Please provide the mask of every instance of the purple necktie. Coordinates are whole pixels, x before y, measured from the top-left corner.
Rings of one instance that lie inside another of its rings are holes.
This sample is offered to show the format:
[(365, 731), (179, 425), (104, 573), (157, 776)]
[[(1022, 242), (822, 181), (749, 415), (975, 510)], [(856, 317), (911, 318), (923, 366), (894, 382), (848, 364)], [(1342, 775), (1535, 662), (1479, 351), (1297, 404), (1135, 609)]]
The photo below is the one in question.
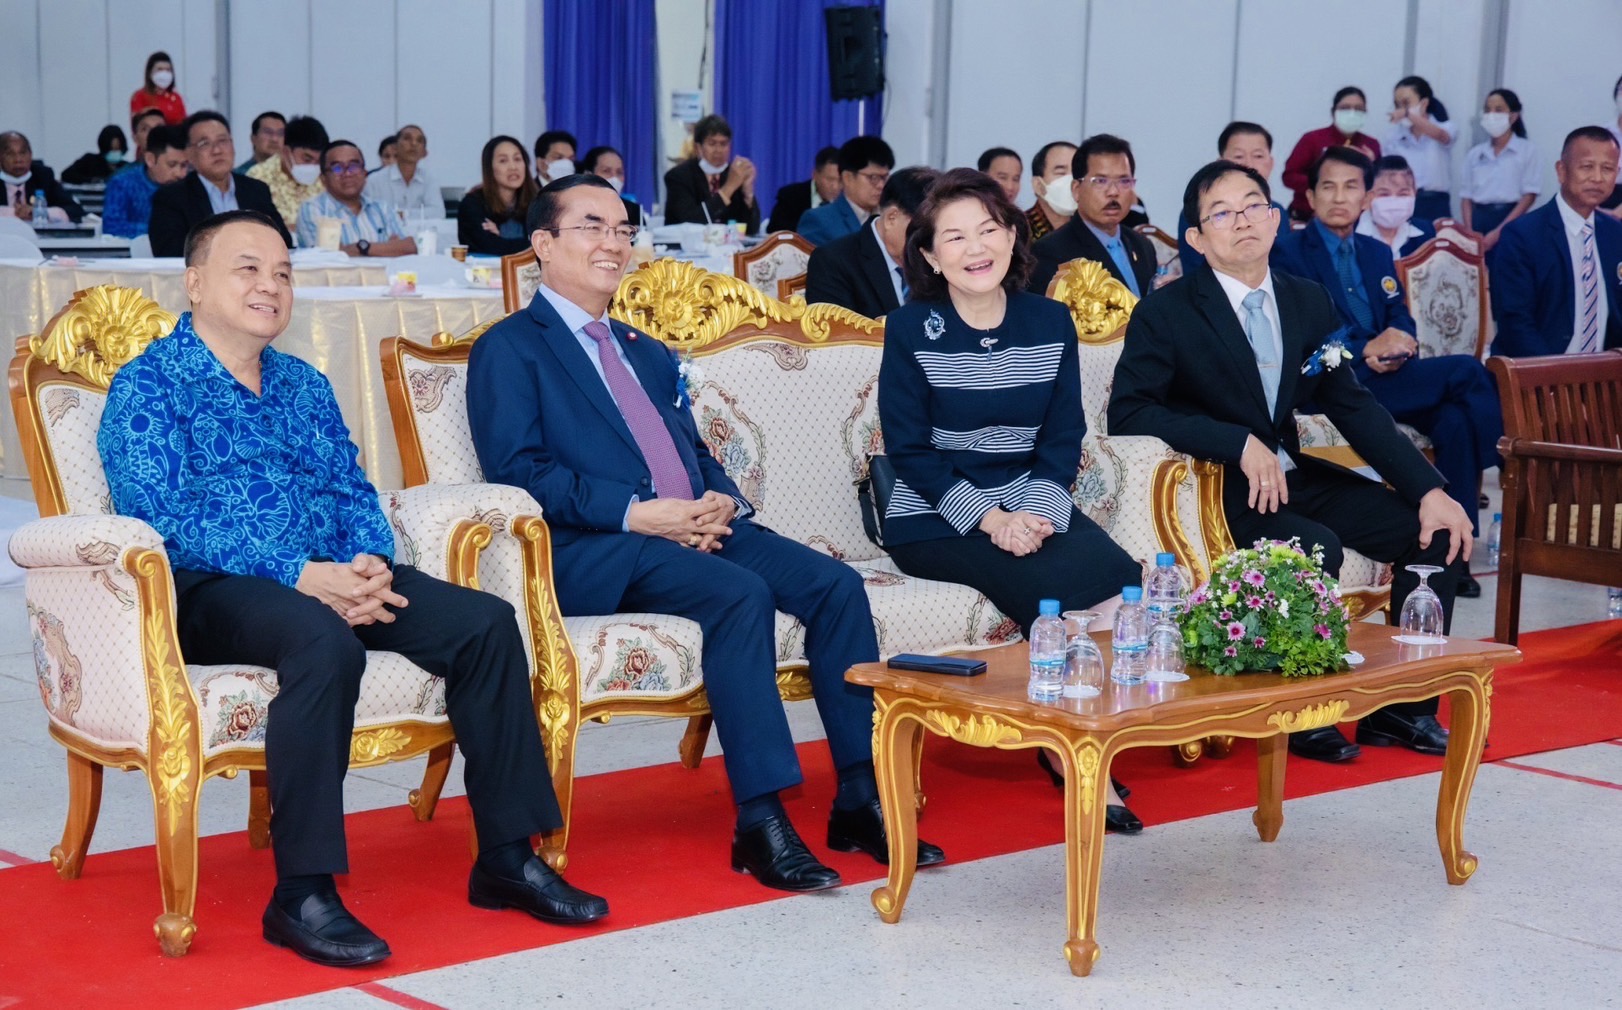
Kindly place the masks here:
[(584, 326), (585, 333), (596, 342), (602, 371), (608, 387), (650, 471), (656, 493), (661, 498), (691, 500), (695, 497), (690, 480), (674, 442), (657, 409), (641, 385), (620, 360), (610, 328), (600, 321), (591, 321)]

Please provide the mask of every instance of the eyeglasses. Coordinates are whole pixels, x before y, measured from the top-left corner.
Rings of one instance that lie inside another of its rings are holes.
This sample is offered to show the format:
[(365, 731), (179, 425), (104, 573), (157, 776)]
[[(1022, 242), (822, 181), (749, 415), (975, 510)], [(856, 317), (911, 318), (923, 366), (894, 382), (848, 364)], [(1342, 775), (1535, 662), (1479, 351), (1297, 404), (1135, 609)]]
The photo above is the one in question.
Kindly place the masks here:
[(609, 226), (597, 223), (549, 229), (555, 233), (567, 231), (578, 231), (591, 242), (601, 242), (607, 235), (612, 234), (630, 245), (634, 243), (640, 231), (638, 227), (629, 225)]
[(876, 187), (883, 187), (887, 182), (890, 176), (888, 172), (874, 172), (862, 171), (854, 174)]
[(204, 139), (189, 144), (190, 149), (201, 152), (207, 150), (221, 150), (232, 146), (232, 139), (228, 134), (211, 140)]
[(328, 166), (328, 170), (336, 176), (364, 174), (366, 170), (363, 162), (346, 162), (342, 163), (333, 163)]
[(1135, 177), (1129, 176), (1121, 177), (1089, 176), (1084, 177), (1081, 181), (1097, 190), (1108, 190), (1112, 185), (1122, 190), (1133, 188), (1136, 182)]
[(1267, 219), (1273, 209), (1269, 203), (1257, 202), (1246, 206), (1238, 211), (1223, 210), (1215, 212), (1200, 221), (1201, 224), (1209, 224), (1213, 230), (1220, 231), (1234, 228), (1241, 213), (1251, 223), (1259, 223)]

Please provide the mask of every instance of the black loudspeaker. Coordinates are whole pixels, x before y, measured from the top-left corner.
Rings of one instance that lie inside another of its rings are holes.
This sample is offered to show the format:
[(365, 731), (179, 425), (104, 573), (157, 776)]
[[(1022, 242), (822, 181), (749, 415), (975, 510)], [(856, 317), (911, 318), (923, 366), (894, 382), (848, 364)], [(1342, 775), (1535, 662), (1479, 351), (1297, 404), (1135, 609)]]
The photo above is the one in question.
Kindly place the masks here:
[(875, 6), (841, 6), (828, 8), (825, 12), (831, 95), (834, 100), (858, 99), (880, 94), (883, 88), (882, 9)]

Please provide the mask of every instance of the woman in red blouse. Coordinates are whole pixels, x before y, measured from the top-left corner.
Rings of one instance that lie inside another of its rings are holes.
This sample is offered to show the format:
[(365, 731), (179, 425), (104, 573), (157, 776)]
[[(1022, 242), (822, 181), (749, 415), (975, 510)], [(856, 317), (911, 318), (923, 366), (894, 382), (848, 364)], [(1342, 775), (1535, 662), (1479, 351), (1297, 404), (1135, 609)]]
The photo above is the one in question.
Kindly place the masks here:
[(177, 125), (185, 119), (187, 114), (184, 100), (174, 88), (175, 77), (173, 63), (167, 52), (158, 51), (151, 54), (147, 60), (144, 86), (133, 93), (130, 100), (130, 112), (132, 116), (148, 108), (157, 109), (164, 117), (166, 124)]
[(1349, 146), (1361, 151), (1372, 160), (1378, 160), (1381, 155), (1380, 143), (1360, 131), (1366, 119), (1367, 101), (1363, 90), (1348, 85), (1336, 92), (1332, 105), (1332, 125), (1310, 131), (1300, 138), (1285, 163), (1282, 182), (1295, 193), (1289, 208), (1292, 219), (1307, 221), (1313, 217), (1307, 198), (1309, 168), (1331, 146)]

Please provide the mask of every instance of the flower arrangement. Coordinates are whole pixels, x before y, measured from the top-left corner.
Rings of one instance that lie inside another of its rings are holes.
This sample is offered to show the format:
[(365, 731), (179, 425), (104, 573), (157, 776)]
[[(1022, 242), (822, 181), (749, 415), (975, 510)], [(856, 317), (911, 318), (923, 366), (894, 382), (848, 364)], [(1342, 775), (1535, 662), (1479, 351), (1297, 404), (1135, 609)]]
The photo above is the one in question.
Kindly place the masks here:
[(1322, 570), (1322, 547), (1315, 547), (1310, 556), (1302, 550), (1298, 537), (1287, 542), (1258, 540), (1253, 547), (1231, 552), (1215, 564), (1210, 582), (1196, 589), (1181, 620), (1188, 660), (1223, 676), (1252, 671), (1279, 670), (1285, 677), (1308, 676), (1344, 670), (1349, 617), (1335, 580)]
[(1302, 374), (1310, 376), (1317, 375), (1327, 370), (1332, 370), (1344, 362), (1351, 360), (1352, 355), (1341, 339), (1348, 331), (1343, 327), (1330, 336), (1304, 363), (1301, 370)]

